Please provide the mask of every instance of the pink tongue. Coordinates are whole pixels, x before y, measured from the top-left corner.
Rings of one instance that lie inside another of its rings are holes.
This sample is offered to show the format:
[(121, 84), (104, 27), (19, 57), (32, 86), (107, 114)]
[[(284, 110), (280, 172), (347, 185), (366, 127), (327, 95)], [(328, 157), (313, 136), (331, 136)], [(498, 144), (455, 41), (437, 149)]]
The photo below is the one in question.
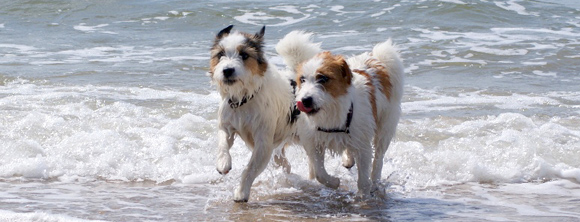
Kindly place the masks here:
[(308, 113), (312, 111), (312, 108), (309, 108), (305, 107), (301, 101), (297, 101), (297, 108), (301, 111), (307, 113)]

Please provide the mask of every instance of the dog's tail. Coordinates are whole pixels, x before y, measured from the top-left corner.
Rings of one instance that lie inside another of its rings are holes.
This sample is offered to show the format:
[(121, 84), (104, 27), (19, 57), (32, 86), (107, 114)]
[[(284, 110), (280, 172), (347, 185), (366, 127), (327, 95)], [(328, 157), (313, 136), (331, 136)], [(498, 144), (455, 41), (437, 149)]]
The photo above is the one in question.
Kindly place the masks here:
[(313, 57), (317, 54), (322, 51), (320, 47), (320, 43), (314, 43), (312, 40), (312, 33), (307, 32), (303, 31), (293, 31), (288, 33), (284, 38), (280, 40), (276, 46), (276, 50), (280, 56), (284, 59), (285, 64), (291, 69), (295, 71), (298, 66), (302, 63)]
[[(404, 69), (397, 47), (393, 43), (391, 39), (389, 39), (386, 41), (378, 44), (373, 48), (372, 52), (372, 56), (379, 60), (380, 62), (384, 63), (387, 68), (392, 86), (398, 89), (393, 90), (396, 92), (401, 92), (402, 95), (402, 89), (404, 77)], [(393, 95), (400, 98), (401, 95)], [(402, 87), (399, 90), (398, 87)]]

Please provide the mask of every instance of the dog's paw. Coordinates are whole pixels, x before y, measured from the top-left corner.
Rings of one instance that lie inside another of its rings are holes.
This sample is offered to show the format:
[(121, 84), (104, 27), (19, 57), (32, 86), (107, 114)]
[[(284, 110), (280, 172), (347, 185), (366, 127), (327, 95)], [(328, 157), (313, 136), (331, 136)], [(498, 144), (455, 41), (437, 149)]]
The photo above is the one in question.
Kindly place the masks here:
[(348, 160), (343, 159), (343, 161), (342, 166), (348, 169), (350, 169), (354, 166), (355, 162), (354, 159)]
[(348, 151), (344, 151), (342, 155), (342, 166), (348, 169), (352, 168), (354, 166), (355, 162), (355, 161), (352, 155)]
[(247, 203), (248, 201), (248, 199), (234, 199), (234, 202), (239, 203)]
[(338, 178), (334, 177), (333, 176), (329, 182), (331, 183), (329, 183), (330, 185), (329, 187), (333, 189), (337, 189), (340, 185), (340, 180)]
[(223, 154), (219, 156), (217, 160), (216, 167), (217, 170), (220, 174), (225, 175), (231, 170), (231, 158), (229, 154)]
[(228, 174), (230, 169), (223, 171), (222, 171), (218, 168), (217, 170), (219, 174), (224, 175)]
[(374, 198), (382, 199), (386, 199), (387, 197), (387, 193), (385, 188), (384, 187), (374, 186), (373, 187), (370, 192), (370, 196)]
[(355, 199), (362, 200), (360, 201), (366, 200), (374, 196), (368, 191), (363, 191), (359, 190), (356, 195)]
[(340, 180), (338, 178), (334, 177), (329, 177), (329, 178), (322, 181), (324, 185), (328, 187), (333, 189), (337, 189), (340, 185)]
[(241, 188), (237, 188), (234, 194), (234, 202), (240, 203), (243, 202), (248, 202), (249, 196), (250, 195), (249, 192), (244, 192)]

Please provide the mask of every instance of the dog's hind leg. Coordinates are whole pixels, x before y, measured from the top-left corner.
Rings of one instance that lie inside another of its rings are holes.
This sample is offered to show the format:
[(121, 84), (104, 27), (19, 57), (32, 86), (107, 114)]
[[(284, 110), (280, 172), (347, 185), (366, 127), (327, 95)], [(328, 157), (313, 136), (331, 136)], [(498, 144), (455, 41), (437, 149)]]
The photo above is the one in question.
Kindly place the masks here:
[(370, 195), (371, 185), (372, 187), (372, 181), (370, 176), (371, 170), (371, 164), (369, 160), (373, 159), (372, 158), (372, 148), (370, 143), (368, 144), (364, 143), (359, 145), (358, 149), (354, 150), (355, 149), (350, 150), (355, 154), (356, 162), (357, 160), (358, 178), (357, 184), (359, 189), (358, 194), (364, 197)]
[(291, 166), (285, 155), (285, 150), (289, 145), (287, 142), (281, 150), (279, 154), (275, 154), (274, 156), (274, 160), (278, 168), (279, 167), (281, 166), (286, 174), (290, 174), (291, 172)]
[(371, 177), (374, 183), (377, 184), (380, 182), (382, 172), (384, 157), (387, 150), (388, 149), (391, 138), (387, 136), (384, 136), (380, 138), (375, 138), (375, 155), (373, 161), (373, 166), (372, 170)]
[(234, 134), (230, 129), (229, 131), (224, 128), (220, 128), (218, 131), (218, 153), (216, 163), (216, 167), (218, 172), (223, 175), (227, 174), (231, 170), (232, 162), (229, 150), (232, 146), (234, 141)]
[(386, 152), (390, 145), (391, 141), (395, 134), (397, 123), (398, 125), (399, 112), (395, 111), (390, 113), (389, 118), (384, 120), (388, 122), (385, 124), (378, 124), (380, 126), (374, 139), (375, 153), (373, 163), (373, 167), (371, 177), (375, 185), (379, 183), (381, 179), (384, 157)]
[(272, 155), (274, 148), (271, 141), (273, 136), (268, 134), (269, 135), (264, 135), (255, 137), (253, 141), (256, 141), (250, 160), (246, 168), (243, 172), (240, 186), (236, 191), (234, 195), (234, 202), (247, 202), (249, 198), (252, 184), (257, 176), (261, 174), (268, 164)]
[(324, 147), (317, 146), (315, 147), (305, 147), (310, 164), (310, 174), (311, 178), (314, 170), (314, 175), (317, 180), (322, 184), (330, 188), (334, 189), (338, 188), (340, 184), (340, 179), (330, 176), (327, 172), (324, 166), (324, 157), (325, 151)]

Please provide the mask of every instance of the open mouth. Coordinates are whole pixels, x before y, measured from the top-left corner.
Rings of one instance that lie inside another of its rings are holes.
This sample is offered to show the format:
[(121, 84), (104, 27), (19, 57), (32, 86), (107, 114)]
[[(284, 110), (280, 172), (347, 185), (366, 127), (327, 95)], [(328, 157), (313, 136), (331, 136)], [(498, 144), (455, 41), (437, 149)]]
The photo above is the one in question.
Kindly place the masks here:
[(302, 101), (297, 101), (296, 104), (297, 108), (302, 112), (306, 113), (308, 115), (312, 115), (318, 112), (319, 110), (318, 108), (310, 107), (305, 106)]

